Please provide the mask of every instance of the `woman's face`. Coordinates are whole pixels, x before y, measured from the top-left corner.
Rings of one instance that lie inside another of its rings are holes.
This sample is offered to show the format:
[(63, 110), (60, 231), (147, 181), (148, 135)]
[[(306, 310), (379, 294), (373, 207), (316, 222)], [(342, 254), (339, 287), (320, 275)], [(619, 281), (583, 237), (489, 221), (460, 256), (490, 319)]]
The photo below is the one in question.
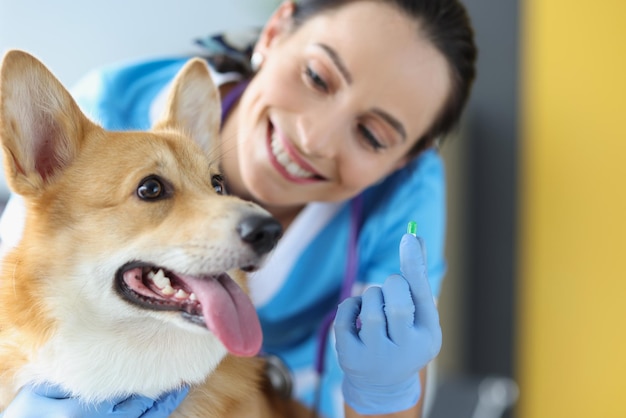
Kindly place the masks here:
[(442, 107), (450, 89), (449, 71), (445, 59), (428, 41), (419, 35), (417, 24), (389, 5), (371, 1), (359, 1), (311, 18), (295, 31), (290, 30), (291, 3), (283, 4), (266, 26), (256, 50), (265, 56), (262, 66), (238, 104), (237, 147), (240, 185), (251, 198), (267, 206), (301, 205), (311, 201), (335, 201), (350, 198), (405, 164), (407, 153), (430, 127)]

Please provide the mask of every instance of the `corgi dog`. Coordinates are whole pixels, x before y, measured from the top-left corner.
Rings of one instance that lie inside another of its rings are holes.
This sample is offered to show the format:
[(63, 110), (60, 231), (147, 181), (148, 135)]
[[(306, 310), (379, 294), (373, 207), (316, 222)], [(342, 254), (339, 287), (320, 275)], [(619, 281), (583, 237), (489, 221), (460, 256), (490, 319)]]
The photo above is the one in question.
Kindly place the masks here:
[(0, 132), (7, 184), (24, 200), (26, 211), (22, 240), (3, 257), (0, 281), (0, 412), (7, 406), (23, 385), (48, 382), (89, 403), (137, 393), (154, 398), (187, 384), (190, 393), (171, 417), (278, 417), (289, 414), (292, 403), (272, 394), (266, 384), (264, 360), (255, 356), (262, 344), (262, 333), (255, 309), (247, 295), (246, 272), (255, 270), (275, 245), (281, 233), (281, 225), (261, 207), (226, 194), (219, 166), (220, 99), (205, 62), (192, 58), (175, 78), (164, 115), (149, 131), (108, 132), (84, 115), (70, 94), (41, 62), (26, 52), (14, 50), (5, 54), (0, 71)]

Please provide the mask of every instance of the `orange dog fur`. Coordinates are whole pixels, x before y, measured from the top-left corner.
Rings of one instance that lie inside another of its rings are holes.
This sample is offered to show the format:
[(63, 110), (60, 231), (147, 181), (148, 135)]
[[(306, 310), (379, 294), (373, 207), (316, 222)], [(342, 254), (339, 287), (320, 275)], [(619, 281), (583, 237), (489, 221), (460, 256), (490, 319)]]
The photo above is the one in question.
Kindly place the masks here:
[[(211, 308), (194, 301), (190, 290), (204, 287), (204, 281), (224, 279), (224, 271), (243, 289), (247, 288), (242, 270), (257, 267), (280, 233), (267, 212), (256, 205), (222, 193), (222, 181), (218, 171), (219, 95), (203, 60), (191, 59), (176, 78), (165, 115), (150, 131), (110, 132), (88, 119), (58, 80), (37, 59), (22, 51), (11, 51), (5, 55), (0, 72), (0, 138), (3, 146), (6, 177), (11, 189), (25, 200), (26, 220), (22, 240), (3, 258), (0, 282), (0, 411), (6, 407), (24, 384), (55, 383), (89, 403), (133, 393), (154, 397), (185, 384), (191, 391), (172, 417), (275, 417), (304, 415), (302, 408), (273, 396), (265, 382), (263, 360), (252, 356), (259, 347), (257, 318), (247, 310), (240, 321), (241, 333), (203, 324)], [(242, 236), (241, 225), (251, 218), (268, 224), (264, 248), (255, 248)], [(142, 275), (164, 269), (175, 291), (183, 289), (183, 296), (171, 296)], [(151, 309), (162, 304), (167, 309)], [(243, 356), (229, 354), (234, 350)]]

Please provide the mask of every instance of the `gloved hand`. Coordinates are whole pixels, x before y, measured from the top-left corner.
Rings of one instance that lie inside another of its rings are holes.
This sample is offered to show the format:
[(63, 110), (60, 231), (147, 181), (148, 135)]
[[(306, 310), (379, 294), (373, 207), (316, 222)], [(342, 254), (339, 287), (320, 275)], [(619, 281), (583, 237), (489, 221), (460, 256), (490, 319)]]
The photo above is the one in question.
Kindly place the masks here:
[(24, 386), (8, 407), (0, 414), (0, 418), (57, 418), (61, 417), (74, 418), (167, 418), (178, 406), (189, 392), (187, 387), (167, 393), (156, 400), (134, 395), (125, 399), (116, 399), (95, 404), (86, 404), (77, 398), (72, 398), (57, 386), (53, 385)]
[(439, 352), (442, 338), (438, 314), (427, 278), (425, 251), (422, 240), (406, 233), (400, 243), (400, 275), (389, 276), (381, 287), (369, 287), (361, 297), (348, 298), (339, 305), (335, 321), (336, 347), (339, 363), (344, 373), (343, 390), (344, 400), (359, 414), (386, 414), (409, 409), (418, 402), (421, 392), (419, 373)]

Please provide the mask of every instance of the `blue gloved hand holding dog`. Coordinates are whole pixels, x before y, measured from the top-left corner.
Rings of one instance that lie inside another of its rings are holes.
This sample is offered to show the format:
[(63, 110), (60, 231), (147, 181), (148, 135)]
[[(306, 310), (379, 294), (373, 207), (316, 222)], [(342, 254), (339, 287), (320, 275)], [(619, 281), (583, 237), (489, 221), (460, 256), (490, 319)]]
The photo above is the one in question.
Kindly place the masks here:
[(70, 397), (67, 393), (55, 385), (38, 385), (23, 387), (10, 405), (0, 414), (0, 418), (48, 418), (68, 417), (77, 418), (166, 418), (174, 411), (188, 393), (187, 387), (165, 394), (156, 400), (149, 398), (135, 395), (125, 399), (120, 398), (94, 404), (88, 404), (77, 398)]
[(401, 275), (390, 275), (382, 285), (368, 288), (362, 296), (348, 298), (340, 304), (335, 321), (336, 347), (340, 365), (344, 372), (343, 391), (345, 401), (359, 414), (380, 414), (396, 412), (411, 408), (418, 402), (421, 392), (419, 373), (439, 352), (442, 338), (438, 313), (427, 278), (425, 248), (421, 239), (406, 233), (401, 240), (399, 252)]

